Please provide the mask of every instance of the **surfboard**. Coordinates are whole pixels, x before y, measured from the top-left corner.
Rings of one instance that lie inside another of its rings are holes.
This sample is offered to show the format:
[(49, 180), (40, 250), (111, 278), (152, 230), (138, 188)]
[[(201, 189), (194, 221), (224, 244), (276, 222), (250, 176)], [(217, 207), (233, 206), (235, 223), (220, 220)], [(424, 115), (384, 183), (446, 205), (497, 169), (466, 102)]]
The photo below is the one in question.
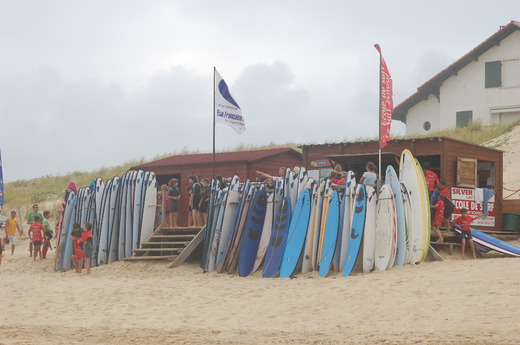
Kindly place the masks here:
[[(68, 258), (68, 262), (71, 260), (72, 248), (66, 253), (65, 251), (68, 246), (69, 234), (69, 225), (71, 229), (71, 223), (73, 210), (76, 198), (76, 196), (72, 191), (68, 196), (63, 213), (62, 228), (55, 256), (55, 270), (64, 270), (68, 268), (64, 267), (65, 258)], [(68, 269), (72, 266), (69, 264)], [(72, 243), (69, 244), (72, 245)]]
[(413, 221), (414, 227), (413, 250), (410, 262), (412, 263), (416, 263), (420, 262), (424, 252), (429, 232), (430, 215), (429, 206), (427, 209), (424, 204), (428, 202), (428, 194), (426, 194), (422, 184), (421, 174), (416, 165), (415, 159), (409, 150), (405, 149), (401, 155), (399, 174), (400, 174), (400, 182), (405, 184), (410, 196), (411, 203), (413, 206)]
[(343, 276), (349, 276), (352, 272), (358, 256), (364, 230), (366, 217), (366, 194), (365, 185), (361, 184), (356, 187), (355, 201), (355, 205), (351, 228), (350, 237), (348, 244), (344, 268), (343, 272)]
[(115, 230), (116, 226), (118, 229), (119, 217), (119, 207), (118, 202), (120, 191), (120, 182), (121, 178), (117, 176), (114, 176), (111, 189), (112, 187), (110, 198), (109, 209), (108, 238), (108, 255), (107, 262), (110, 263), (117, 261), (118, 254), (119, 236), (119, 231)]
[(108, 241), (109, 237), (110, 199), (111, 199), (113, 179), (108, 180), (103, 192), (102, 201), (102, 205), (100, 209), (100, 230), (98, 239), (99, 241), (97, 253), (95, 256), (95, 260), (98, 265), (108, 264), (108, 259), (109, 243)]
[(422, 167), (419, 162), (415, 159), (416, 167), (419, 177), (419, 183), (422, 190), (422, 194), (423, 196), (421, 205), (424, 213), (426, 214), (426, 218), (424, 220), (426, 223), (425, 239), (423, 242), (421, 261), (424, 261), (426, 258), (430, 247), (431, 231), (431, 213), (430, 200), (424, 173)]
[(346, 255), (349, 241), (353, 215), (354, 213), (353, 211), (355, 203), (356, 180), (353, 176), (353, 172), (349, 171), (347, 175), (348, 180), (347, 181), (345, 192), (345, 202), (343, 206), (344, 210), (343, 221), (341, 232), (342, 232), (341, 237), (339, 269), (340, 272), (343, 272), (346, 259)]
[(238, 270), (239, 276), (244, 277), (249, 276), (253, 268), (255, 261), (262, 230), (263, 229), (267, 208), (267, 193), (264, 186), (262, 186), (259, 191), (255, 194), (245, 226), (238, 262)]
[(262, 263), (264, 259), (266, 251), (270, 241), (273, 223), (274, 223), (274, 217), (280, 208), (283, 197), (284, 191), (284, 179), (277, 179), (275, 184), (275, 188), (274, 193), (269, 196), (265, 219), (256, 256), (254, 265), (251, 273), (255, 273)]
[(215, 234), (215, 238), (218, 239), (218, 243), (213, 243), (216, 245), (215, 254), (215, 269), (219, 262), (223, 257), (225, 249), (232, 231), (232, 227), (235, 220), (238, 207), (240, 187), (240, 179), (236, 174), (232, 179), (232, 180), (229, 186), (227, 198), (224, 211), (224, 217), (222, 222), (222, 226), (219, 232)]
[(331, 180), (327, 179), (323, 181), (324, 185), (324, 188), (322, 200), (321, 217), (320, 221), (318, 237), (317, 242), (316, 262), (316, 266), (318, 269), (321, 261), (323, 244), (325, 232), (328, 213), (328, 209), (330, 204), (330, 200), (332, 193)]
[(315, 206), (315, 213), (312, 236), (310, 237), (311, 245), (311, 252), (310, 256), (311, 266), (311, 270), (317, 270), (318, 266), (317, 265), (318, 261), (317, 257), (321, 225), (323, 213), (323, 203), (326, 183), (323, 180), (319, 183), (316, 195)]
[(399, 183), (397, 174), (394, 169), (390, 164), (386, 170), (385, 183), (390, 185), (394, 198), (395, 202), (397, 229), (397, 243), (396, 252), (395, 265), (402, 266), (405, 264), (407, 250), (406, 247), (407, 238), (406, 234), (405, 213), (400, 181)]
[(225, 249), (223, 262), (217, 267), (217, 272), (226, 271), (229, 273), (235, 273), (238, 263), (238, 254), (240, 249), (242, 234), (246, 224), (253, 198), (257, 191), (257, 188), (251, 184), (248, 179), (242, 188), (243, 189), (240, 193), (239, 207), (236, 213), (232, 231), (227, 245)]
[(207, 266), (206, 271), (214, 271), (216, 268), (216, 257), (218, 245), (220, 237), (220, 233), (225, 212), (225, 208), (227, 200), (229, 190), (227, 186), (221, 193), (219, 209), (218, 215), (216, 219), (215, 226), (209, 246), (209, 253), (207, 257)]
[(156, 175), (152, 171), (145, 182), (144, 195), (144, 200), (141, 220), (140, 233), (140, 237), (139, 244), (146, 242), (154, 232), (154, 223), (156, 210), (157, 190)]
[(283, 252), (285, 248), (287, 232), (291, 221), (291, 203), (290, 198), (286, 196), (282, 200), (281, 207), (275, 216), (269, 244), (265, 256), (262, 276), (265, 278), (272, 277), (277, 273), (281, 263)]
[(139, 170), (137, 174), (135, 182), (135, 186), (133, 196), (133, 202), (132, 235), (132, 244), (131, 246), (132, 250), (139, 248), (139, 241), (140, 219), (142, 212), (142, 198), (143, 188), (145, 177), (145, 172), (140, 170)]
[(118, 260), (123, 260), (125, 257), (125, 241), (126, 219), (126, 208), (127, 204), (126, 200), (127, 198), (129, 178), (130, 174), (127, 171), (123, 176), (121, 180), (120, 187), (120, 206), (119, 227), (118, 232), (119, 230), (118, 245)]
[[(520, 256), (520, 247), (519, 247), (478, 230), (471, 227), (471, 234), (475, 243), (483, 246), (492, 250), (505, 254), (513, 256)], [(460, 234), (461, 232), (459, 224), (454, 226), (456, 231)]]
[(375, 259), (375, 240), (376, 236), (377, 200), (377, 194), (375, 188), (370, 185), (365, 186), (366, 190), (366, 197), (367, 201), (366, 208), (366, 218), (364, 231), (363, 238), (363, 262), (362, 266), (365, 273), (372, 271), (374, 269)]
[(331, 195), (328, 208), (326, 225), (323, 240), (322, 254), (320, 259), (319, 274), (320, 277), (325, 277), (328, 273), (330, 269), (336, 246), (337, 237), (339, 226), (339, 196), (337, 191), (333, 191)]
[(312, 187), (312, 192), (310, 192), (310, 201), (311, 205), (310, 216), (306, 233), (305, 243), (303, 256), (302, 267), (302, 273), (306, 273), (312, 271), (312, 258), (313, 240), (316, 229), (317, 207), (317, 201), (318, 185), (314, 184)]
[(283, 254), (280, 270), (280, 278), (288, 278), (293, 274), (301, 254), (308, 226), (310, 213), (310, 194), (308, 189), (305, 189), (298, 200), (292, 217), (288, 231), (286, 245)]
[(392, 254), (394, 250), (394, 239), (396, 232), (396, 228), (395, 209), (392, 189), (390, 185), (384, 184), (381, 188), (378, 199), (376, 215), (375, 253), (375, 269), (379, 271), (385, 270), (394, 263), (391, 262)]
[(414, 226), (413, 219), (414, 221), (413, 212), (413, 207), (410, 196), (405, 184), (401, 183), (401, 189), (404, 209), (406, 229), (406, 252), (405, 263), (409, 263), (411, 259), (413, 251), (414, 233)]

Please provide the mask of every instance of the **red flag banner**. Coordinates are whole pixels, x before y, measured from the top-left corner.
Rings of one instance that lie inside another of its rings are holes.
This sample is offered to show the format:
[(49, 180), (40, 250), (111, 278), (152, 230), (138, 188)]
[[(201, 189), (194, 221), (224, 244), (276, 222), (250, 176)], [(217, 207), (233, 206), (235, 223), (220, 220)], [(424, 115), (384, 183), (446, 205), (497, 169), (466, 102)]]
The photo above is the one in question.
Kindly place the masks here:
[(381, 148), (385, 147), (390, 139), (390, 132), (393, 110), (392, 79), (385, 61), (382, 55), (380, 47), (376, 43), (375, 47), (380, 54), (380, 111), (379, 118), (380, 122), (379, 143), (379, 147)]

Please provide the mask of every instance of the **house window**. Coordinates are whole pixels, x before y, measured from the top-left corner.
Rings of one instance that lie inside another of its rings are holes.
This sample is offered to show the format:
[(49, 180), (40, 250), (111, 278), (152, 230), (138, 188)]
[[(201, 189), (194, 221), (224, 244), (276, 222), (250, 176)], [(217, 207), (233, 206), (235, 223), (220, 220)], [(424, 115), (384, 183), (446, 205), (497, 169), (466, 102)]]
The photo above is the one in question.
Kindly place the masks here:
[(507, 60), (502, 61), (502, 87), (516, 87), (520, 86), (520, 66), (519, 59), (513, 59)]
[(472, 111), (461, 111), (456, 113), (456, 127), (467, 127), (471, 121), (472, 119)]
[(485, 88), (489, 88), (500, 87), (502, 83), (502, 77), (501, 79), (502, 71), (502, 62), (500, 61), (493, 61), (489, 62), (485, 62)]
[(431, 123), (429, 121), (425, 121), (423, 125), (423, 127), (425, 131), (429, 131), (431, 128)]

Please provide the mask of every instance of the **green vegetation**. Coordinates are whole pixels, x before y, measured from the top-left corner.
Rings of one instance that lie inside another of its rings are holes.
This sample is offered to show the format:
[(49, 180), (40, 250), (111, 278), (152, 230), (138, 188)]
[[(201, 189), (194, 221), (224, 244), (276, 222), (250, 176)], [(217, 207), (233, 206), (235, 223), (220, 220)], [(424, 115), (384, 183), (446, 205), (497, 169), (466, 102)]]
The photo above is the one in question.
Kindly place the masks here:
[[(448, 137), (470, 143), (480, 145), (484, 145), (490, 141), (512, 130), (519, 122), (505, 123), (500, 123), (488, 126), (484, 126), (480, 121), (474, 121), (467, 127), (435, 132), (424, 135), (405, 136), (391, 139), (407, 139), (416, 138), (439, 137)], [(494, 145), (495, 147), (499, 145)]]
[[(144, 157), (138, 160), (127, 162), (121, 165), (112, 167), (104, 167), (98, 170), (89, 172), (75, 172), (65, 175), (47, 176), (29, 180), (24, 180), (6, 183), (5, 187), (6, 203), (5, 210), (30, 207), (31, 204), (58, 200), (62, 198), (66, 187), (71, 180), (75, 181), (79, 187), (86, 186), (93, 180), (99, 177), (106, 180), (116, 176), (122, 176), (130, 167), (144, 163)], [(474, 122), (469, 127), (437, 132), (426, 135), (413, 136), (414, 138), (435, 137), (442, 136), (482, 145), (512, 130), (518, 123), (498, 124), (490, 126), (484, 126), (478, 122)], [(264, 146), (247, 145), (243, 144), (222, 150), (223, 151), (243, 151), (284, 147), (291, 147), (299, 151), (302, 144), (294, 143), (277, 144), (271, 143)], [(179, 152), (161, 154), (149, 160), (152, 161), (174, 155), (203, 153), (202, 152), (185, 147)], [(354, 141), (378, 140), (376, 138), (371, 139), (365, 138), (358, 138)], [(395, 139), (408, 139), (412, 136), (403, 136)], [(493, 147), (499, 146), (502, 142), (494, 142)]]

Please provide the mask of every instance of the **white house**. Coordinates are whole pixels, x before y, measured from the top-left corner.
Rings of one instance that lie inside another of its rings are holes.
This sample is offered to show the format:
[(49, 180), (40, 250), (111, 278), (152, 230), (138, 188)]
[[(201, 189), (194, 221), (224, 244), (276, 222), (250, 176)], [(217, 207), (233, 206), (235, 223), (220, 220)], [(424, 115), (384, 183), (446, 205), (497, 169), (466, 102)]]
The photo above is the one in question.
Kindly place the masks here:
[(424, 134), (429, 132), (467, 126), (471, 121), (479, 120), (483, 125), (487, 125), (504, 121), (520, 120), (520, 22), (511, 21), (482, 43), (419, 87), (416, 92), (394, 108), (393, 119), (406, 123), (406, 134)]

